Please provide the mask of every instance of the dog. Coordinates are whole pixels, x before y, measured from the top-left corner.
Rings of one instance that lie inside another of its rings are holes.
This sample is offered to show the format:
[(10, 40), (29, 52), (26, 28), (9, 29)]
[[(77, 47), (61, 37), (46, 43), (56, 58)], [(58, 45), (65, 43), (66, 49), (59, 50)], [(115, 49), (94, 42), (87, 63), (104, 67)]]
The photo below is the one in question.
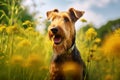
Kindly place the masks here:
[(46, 16), (47, 14), (47, 19), (51, 21), (51, 22), (48, 28), (48, 35), (53, 44), (53, 55), (50, 67), (50, 80), (85, 80), (86, 71), (85, 73), (86, 68), (85, 64), (80, 55), (80, 53), (77, 48), (75, 42), (76, 31), (75, 28), (75, 23), (82, 15), (83, 17), (84, 11), (80, 11), (73, 8), (70, 8), (68, 11), (64, 12), (65, 11), (61, 12), (60, 13), (58, 9), (50, 10), (52, 11), (47, 11)]

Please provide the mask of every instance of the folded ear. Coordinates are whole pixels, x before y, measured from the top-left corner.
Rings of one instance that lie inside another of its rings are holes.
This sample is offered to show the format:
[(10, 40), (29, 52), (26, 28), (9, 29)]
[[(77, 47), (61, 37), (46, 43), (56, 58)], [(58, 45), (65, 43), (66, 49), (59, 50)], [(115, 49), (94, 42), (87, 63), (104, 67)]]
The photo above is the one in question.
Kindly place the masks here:
[(53, 13), (59, 12), (58, 9), (55, 9), (51, 11), (47, 11), (46, 16), (47, 14), (48, 21), (53, 15)]
[(70, 8), (68, 11), (72, 21), (75, 22), (82, 16), (84, 16), (82, 15), (86, 12), (82, 11), (76, 10), (74, 8)]

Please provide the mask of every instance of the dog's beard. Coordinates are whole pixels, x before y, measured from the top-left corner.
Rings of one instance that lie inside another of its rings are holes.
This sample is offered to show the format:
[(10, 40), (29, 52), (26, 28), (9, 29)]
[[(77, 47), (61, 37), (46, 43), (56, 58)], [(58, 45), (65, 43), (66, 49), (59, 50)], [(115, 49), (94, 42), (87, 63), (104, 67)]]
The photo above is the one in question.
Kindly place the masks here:
[(70, 48), (72, 44), (72, 40), (66, 39), (64, 39), (61, 43), (57, 45), (55, 44), (53, 44), (53, 47), (54, 53), (59, 55), (62, 54), (66, 53), (66, 51)]

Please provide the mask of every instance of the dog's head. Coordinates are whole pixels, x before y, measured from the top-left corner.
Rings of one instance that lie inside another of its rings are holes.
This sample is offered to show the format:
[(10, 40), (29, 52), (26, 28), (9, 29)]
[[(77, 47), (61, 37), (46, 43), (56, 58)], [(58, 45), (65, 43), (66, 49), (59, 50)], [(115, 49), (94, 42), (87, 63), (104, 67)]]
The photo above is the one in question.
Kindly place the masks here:
[(65, 49), (63, 50), (64, 51), (60, 53), (62, 53), (66, 50), (70, 48), (75, 41), (75, 23), (84, 13), (84, 11), (75, 10), (74, 8), (70, 8), (67, 12), (59, 12), (58, 9), (53, 9), (55, 10), (49, 11), (47, 12), (47, 16), (48, 20), (51, 20), (51, 23), (49, 27), (48, 28), (49, 37), (54, 43), (53, 42), (54, 46), (55, 47), (56, 47), (62, 51), (61, 48)]

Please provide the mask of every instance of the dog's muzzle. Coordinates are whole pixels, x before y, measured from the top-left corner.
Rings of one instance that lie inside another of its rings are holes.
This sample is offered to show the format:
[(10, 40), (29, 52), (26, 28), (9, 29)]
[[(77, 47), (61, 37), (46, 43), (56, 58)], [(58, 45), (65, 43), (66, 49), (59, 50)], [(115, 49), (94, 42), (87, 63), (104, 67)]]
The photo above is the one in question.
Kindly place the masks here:
[(55, 34), (58, 32), (58, 28), (56, 27), (55, 27), (51, 29), (52, 33)]
[(54, 27), (50, 29), (53, 35), (53, 38), (52, 36), (54, 43), (54, 44), (58, 45), (59, 44), (62, 42), (62, 37), (59, 33), (58, 31), (59, 31), (58, 27)]

